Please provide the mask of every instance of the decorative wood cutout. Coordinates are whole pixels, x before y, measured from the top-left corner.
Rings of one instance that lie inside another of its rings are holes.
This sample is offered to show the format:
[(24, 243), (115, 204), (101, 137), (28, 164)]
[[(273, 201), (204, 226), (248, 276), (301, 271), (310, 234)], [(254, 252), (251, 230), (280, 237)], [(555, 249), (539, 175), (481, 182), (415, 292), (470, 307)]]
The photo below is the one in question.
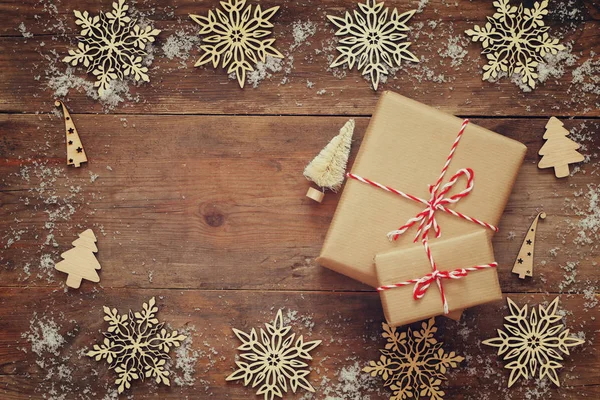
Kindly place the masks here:
[(570, 173), (569, 164), (583, 161), (585, 157), (575, 150), (580, 149), (580, 145), (566, 137), (570, 132), (563, 127), (563, 123), (555, 117), (551, 117), (545, 127), (546, 131), (543, 137), (546, 141), (539, 151), (539, 155), (543, 156), (538, 165), (539, 169), (553, 167), (557, 178), (567, 177)]
[(245, 8), (246, 0), (226, 0), (219, 3), (225, 12), (217, 8), (214, 12), (210, 9), (207, 17), (191, 14), (191, 18), (201, 26), (200, 35), (212, 34), (203, 39), (204, 44), (200, 46), (204, 53), (195, 64), (196, 67), (212, 62), (213, 67), (217, 68), (221, 60), (223, 69), (228, 67), (227, 74), (235, 73), (240, 87), (244, 88), (246, 73), (254, 70), (253, 64), (266, 61), (267, 56), (278, 58), (284, 57), (273, 45), (275, 39), (262, 39), (272, 33), (270, 29), (273, 25), (270, 20), (278, 10), (279, 6), (272, 7), (263, 11), (260, 5), (256, 5), (253, 11), (250, 4)]
[(407, 332), (400, 333), (385, 323), (382, 324), (384, 332), (382, 335), (387, 341), (384, 349), (380, 349), (381, 355), (379, 361), (372, 361), (362, 371), (369, 373), (374, 377), (380, 376), (385, 380), (384, 387), (389, 387), (393, 392), (393, 399), (413, 399), (418, 400), (426, 397), (437, 400), (443, 399), (444, 392), (440, 387), (442, 381), (447, 379), (444, 374), (450, 368), (455, 368), (465, 359), (461, 356), (457, 356), (454, 352), (447, 353), (442, 349), (443, 343), (437, 341), (434, 335), (437, 330), (435, 326), (435, 318), (431, 318), (426, 322), (422, 322), (420, 330), (413, 332), (409, 326)]
[(81, 26), (78, 48), (74, 50), (69, 50), (69, 55), (62, 60), (74, 66), (82, 64), (98, 79), (93, 86), (98, 87), (98, 94), (102, 97), (108, 89), (111, 82), (116, 79), (123, 80), (125, 76), (131, 76), (137, 81), (144, 81), (149, 82), (148, 71), (144, 57), (148, 54), (145, 49), (147, 44), (154, 42), (155, 38), (161, 31), (148, 25), (143, 28), (136, 24), (136, 20), (127, 16), (128, 5), (124, 5), (126, 0), (119, 0), (112, 3), (114, 9), (106, 14), (102, 12), (97, 16), (91, 17), (87, 11), (82, 12), (75, 10), (76, 24)]
[(231, 381), (243, 379), (245, 387), (252, 382), (252, 387), (260, 386), (256, 395), (264, 394), (264, 400), (272, 400), (276, 396), (282, 398), (284, 392), (287, 393), (287, 380), (294, 394), (299, 386), (310, 392), (315, 392), (313, 387), (306, 378), (309, 373), (308, 364), (300, 360), (312, 360), (310, 352), (320, 344), (321, 340), (304, 342), (303, 336), (299, 336), (294, 343), (295, 334), (293, 333), (287, 336), (291, 329), (283, 324), (282, 310), (279, 310), (275, 319), (272, 324), (265, 323), (266, 331), (260, 328), (260, 341), (254, 327), (249, 334), (233, 328), (234, 333), (242, 343), (237, 349), (242, 351), (241, 358), (248, 361), (235, 361), (238, 369), (227, 377), (225, 381)]
[[(308, 180), (312, 181), (322, 188), (326, 188), (336, 192), (341, 186), (344, 180), (346, 171), (346, 167), (349, 156), (355, 124), (355, 120), (349, 119), (338, 133), (305, 168), (304, 175)], [(310, 187), (306, 196), (320, 203), (323, 199), (324, 193)]]
[(67, 165), (73, 165), (79, 168), (81, 163), (87, 162), (86, 154), (76, 128), (68, 110), (62, 101), (56, 99), (55, 104), (56, 107), (62, 106), (62, 109), (64, 117), (66, 133), (67, 161)]
[(504, 318), (509, 323), (504, 325), (505, 331), (498, 329), (498, 337), (483, 341), (483, 344), (498, 348), (498, 355), (503, 355), (503, 361), (511, 361), (504, 367), (511, 370), (508, 385), (509, 389), (521, 376), (525, 379), (534, 378), (539, 368), (538, 379), (548, 377), (556, 386), (560, 386), (557, 370), (563, 367), (558, 361), (564, 360), (562, 354), (569, 355), (568, 348), (585, 343), (581, 339), (569, 337), (569, 329), (565, 329), (563, 324), (554, 324), (561, 320), (562, 316), (557, 314), (557, 307), (560, 298), (556, 297), (547, 308), (538, 305), (539, 312), (533, 306), (529, 315), (527, 305), (520, 308), (509, 298), (507, 298), (510, 314)]
[(532, 277), (533, 267), (533, 261), (535, 241), (537, 226), (539, 219), (546, 219), (546, 212), (540, 212), (535, 218), (530, 227), (523, 242), (512, 270), (512, 273), (518, 274), (520, 279), (525, 279), (526, 276)]
[(412, 10), (401, 14), (395, 9), (390, 13), (389, 8), (384, 8), (384, 2), (378, 3), (374, 0), (366, 0), (365, 4), (357, 3), (360, 13), (357, 9), (352, 14), (347, 10), (343, 18), (327, 15), (327, 18), (339, 29), (335, 32), (335, 36), (347, 36), (339, 40), (340, 45), (336, 48), (341, 54), (330, 64), (331, 68), (347, 64), (349, 69), (353, 69), (355, 62), (362, 75), (370, 75), (371, 82), (374, 90), (378, 89), (381, 75), (387, 76), (390, 69), (401, 67), (401, 60), (419, 62), (418, 58), (408, 50), (411, 43), (403, 40), (407, 38), (406, 32), (410, 30), (406, 24), (417, 10)]
[(66, 285), (76, 289), (80, 287), (82, 278), (96, 283), (100, 281), (99, 274), (95, 271), (102, 269), (94, 254), (98, 251), (95, 244), (97, 240), (96, 237), (91, 229), (88, 229), (79, 234), (79, 238), (72, 242), (73, 248), (60, 255), (64, 259), (55, 265), (55, 269), (68, 274)]
[(524, 8), (522, 4), (518, 7), (510, 5), (510, 0), (497, 0), (492, 3), (498, 11), (491, 17), (487, 17), (488, 22), (482, 27), (477, 25), (465, 32), (474, 42), (481, 41), (483, 49), (482, 54), (486, 55), (488, 62), (483, 68), (483, 80), (490, 80), (490, 78), (497, 78), (501, 72), (507, 73), (509, 77), (515, 74), (521, 77), (522, 82), (534, 88), (538, 77), (537, 70), (538, 64), (544, 61), (544, 57), (549, 53), (554, 54), (566, 48), (556, 39), (552, 39), (547, 32), (550, 28), (544, 25), (543, 17), (548, 14), (548, 0), (534, 3), (533, 8)]
[(105, 315), (104, 320), (110, 324), (107, 332), (103, 333), (106, 339), (100, 344), (95, 344), (92, 350), (88, 351), (87, 356), (92, 357), (97, 361), (105, 359), (110, 369), (114, 369), (118, 376), (115, 382), (118, 386), (118, 393), (122, 393), (125, 389), (129, 389), (133, 380), (148, 378), (155, 379), (156, 383), (170, 386), (169, 372), (165, 370), (166, 363), (169, 358), (168, 353), (172, 347), (177, 347), (187, 338), (176, 331), (170, 332), (163, 328), (164, 323), (160, 323), (156, 316), (158, 309), (155, 305), (155, 299), (153, 296), (149, 302), (143, 304), (143, 311), (134, 313), (130, 310), (128, 314), (119, 315), (116, 308), (103, 307)]

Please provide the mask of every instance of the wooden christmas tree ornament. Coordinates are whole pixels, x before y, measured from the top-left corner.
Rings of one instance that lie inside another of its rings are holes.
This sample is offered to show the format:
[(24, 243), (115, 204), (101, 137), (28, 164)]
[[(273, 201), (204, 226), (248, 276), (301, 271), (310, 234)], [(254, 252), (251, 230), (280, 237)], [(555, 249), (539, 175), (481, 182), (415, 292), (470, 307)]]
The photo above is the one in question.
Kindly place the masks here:
[(563, 127), (563, 122), (552, 116), (546, 125), (546, 131), (543, 137), (546, 141), (538, 153), (542, 158), (538, 164), (538, 168), (542, 169), (545, 168), (553, 167), (557, 178), (567, 177), (570, 173), (569, 164), (583, 161), (585, 157), (576, 151), (581, 146), (567, 137), (569, 131)]
[[(344, 180), (347, 162), (349, 157), (353, 133), (355, 126), (355, 121), (350, 118), (340, 130), (338, 135), (333, 138), (309, 164), (305, 167), (304, 176), (322, 188), (326, 188), (335, 192), (340, 188)], [(324, 193), (311, 187), (307, 192), (306, 196), (320, 203), (324, 197)]]
[(95, 242), (97, 241), (96, 237), (91, 229), (88, 229), (77, 236), (80, 238), (71, 243), (75, 247), (61, 254), (63, 260), (55, 265), (55, 269), (68, 274), (66, 285), (76, 289), (80, 287), (82, 278), (96, 283), (100, 281), (99, 274), (95, 271), (102, 269), (94, 254), (98, 251)]
[(79, 168), (81, 163), (87, 162), (86, 154), (77, 131), (69, 112), (63, 102), (56, 99), (55, 104), (56, 108), (61, 106), (64, 116), (66, 135), (67, 161), (67, 165), (73, 165)]
[(531, 277), (533, 270), (533, 262), (534, 248), (537, 226), (539, 219), (546, 219), (546, 212), (540, 212), (535, 218), (528, 231), (520, 249), (512, 271), (513, 273), (518, 274), (520, 279), (523, 279), (527, 276)]

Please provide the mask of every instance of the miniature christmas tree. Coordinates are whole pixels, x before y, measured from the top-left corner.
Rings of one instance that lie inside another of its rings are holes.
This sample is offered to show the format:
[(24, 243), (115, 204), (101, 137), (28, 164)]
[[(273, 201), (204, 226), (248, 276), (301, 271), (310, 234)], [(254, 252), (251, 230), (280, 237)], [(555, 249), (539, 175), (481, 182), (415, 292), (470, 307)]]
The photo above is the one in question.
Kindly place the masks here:
[(583, 155), (576, 151), (581, 146), (565, 136), (570, 133), (567, 129), (563, 128), (563, 123), (553, 116), (546, 125), (546, 131), (543, 137), (546, 142), (539, 151), (539, 155), (543, 156), (538, 165), (539, 168), (545, 168), (554, 167), (556, 177), (561, 178), (569, 175), (569, 164), (584, 161)]
[(67, 273), (68, 277), (66, 282), (67, 286), (74, 288), (80, 288), (82, 278), (94, 282), (99, 282), (100, 279), (96, 271), (102, 268), (94, 255), (98, 250), (95, 244), (97, 240), (92, 230), (88, 229), (79, 235), (79, 238), (72, 242), (74, 248), (61, 254), (63, 261), (56, 264), (55, 269), (59, 271)]
[[(339, 134), (333, 138), (309, 164), (305, 168), (304, 175), (308, 180), (312, 181), (322, 188), (326, 188), (336, 192), (341, 186), (345, 177), (346, 167), (349, 156), (352, 138), (355, 125), (354, 119), (350, 119), (346, 123), (340, 130)], [(318, 202), (322, 201), (324, 194), (310, 187), (307, 196)]]

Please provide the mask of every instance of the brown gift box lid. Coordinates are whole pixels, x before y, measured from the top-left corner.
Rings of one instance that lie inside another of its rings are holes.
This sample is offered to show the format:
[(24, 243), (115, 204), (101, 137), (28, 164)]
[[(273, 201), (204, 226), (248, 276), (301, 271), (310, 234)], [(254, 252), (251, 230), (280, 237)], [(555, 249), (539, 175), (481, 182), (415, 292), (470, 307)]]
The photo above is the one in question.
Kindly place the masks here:
[[(463, 120), (392, 92), (384, 92), (377, 105), (352, 169), (352, 173), (425, 199), (429, 199), (428, 186), (437, 180)], [(378, 285), (374, 265), (374, 255), (390, 250), (423, 245), (412, 243), (417, 228), (412, 228), (394, 242), (388, 240), (386, 234), (396, 229), (423, 210), (424, 206), (352, 179), (348, 179), (325, 240), (318, 262), (326, 267), (374, 287)], [(445, 184), (460, 168), (472, 168), (474, 172), (474, 188), (469, 195), (449, 208), (494, 225), (499, 222), (526, 151), (523, 144), (471, 123), (467, 127), (444, 179)], [(438, 211), (436, 217), (442, 232), (442, 238), (450, 238), (485, 229), (478, 225)], [(456, 193), (465, 187), (465, 181), (462, 177), (450, 193)], [(431, 242), (436, 240), (430, 234)]]
[[(489, 233), (481, 231), (447, 239), (431, 240), (430, 248), (439, 271), (449, 271), (459, 268), (466, 268), (494, 262), (494, 255)], [(423, 297), (417, 301), (413, 297), (414, 284), (379, 292), (387, 322), (392, 326), (399, 326), (443, 314), (443, 303), (437, 283), (433, 282)], [(480, 304), (502, 299), (496, 268), (491, 268), (470, 272), (460, 279), (441, 279), (450, 310), (460, 310)], [(432, 271), (424, 248), (420, 246), (380, 253), (375, 257), (378, 282), (380, 286), (393, 284), (423, 277)]]

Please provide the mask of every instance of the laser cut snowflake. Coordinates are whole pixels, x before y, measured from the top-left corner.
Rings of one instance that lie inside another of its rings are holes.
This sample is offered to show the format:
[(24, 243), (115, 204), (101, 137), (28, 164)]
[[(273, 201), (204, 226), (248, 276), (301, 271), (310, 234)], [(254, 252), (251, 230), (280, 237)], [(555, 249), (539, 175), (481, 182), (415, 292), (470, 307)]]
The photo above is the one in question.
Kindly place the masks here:
[(74, 66), (81, 64), (87, 67), (87, 73), (91, 72), (97, 79), (93, 86), (98, 87), (98, 94), (102, 97), (109, 87), (110, 82), (117, 79), (121, 80), (130, 75), (137, 81), (149, 81), (147, 66), (143, 66), (143, 57), (147, 55), (146, 47), (148, 43), (154, 42), (155, 38), (161, 31), (148, 26), (143, 28), (136, 24), (136, 20), (127, 16), (128, 5), (124, 5), (126, 0), (119, 0), (113, 3), (113, 10), (105, 14), (102, 10), (99, 15), (93, 17), (86, 11), (82, 12), (74, 10), (77, 25), (81, 26), (78, 48), (74, 50), (69, 50), (69, 55), (62, 60)]
[(293, 333), (286, 337), (292, 328), (283, 324), (282, 310), (279, 310), (275, 319), (271, 324), (265, 323), (266, 331), (260, 328), (260, 341), (254, 327), (249, 334), (233, 328), (234, 333), (242, 343), (237, 349), (242, 351), (240, 356), (244, 361), (235, 361), (238, 369), (227, 377), (225, 381), (243, 380), (244, 387), (251, 383), (253, 388), (261, 384), (255, 395), (264, 395), (264, 400), (273, 400), (276, 396), (281, 398), (284, 392), (287, 393), (287, 380), (294, 394), (299, 386), (310, 392), (316, 391), (306, 378), (309, 373), (308, 364), (301, 360), (312, 360), (310, 352), (320, 344), (321, 340), (304, 342), (303, 336), (299, 336), (294, 343), (295, 334)]
[(557, 370), (563, 367), (558, 361), (563, 360), (561, 352), (569, 356), (569, 347), (584, 344), (583, 340), (569, 336), (569, 331), (563, 324), (553, 325), (563, 318), (556, 313), (559, 300), (558, 296), (546, 307), (538, 306), (539, 312), (533, 306), (529, 314), (527, 304), (520, 308), (508, 297), (507, 301), (511, 315), (503, 318), (510, 323), (503, 325), (507, 332), (497, 329), (498, 337), (486, 340), (481, 343), (489, 346), (498, 347), (498, 355), (502, 355), (504, 361), (510, 361), (504, 368), (511, 370), (508, 384), (510, 388), (521, 376), (525, 379), (535, 376), (539, 367), (539, 380), (548, 377), (556, 386), (560, 386)]
[(374, 90), (377, 90), (382, 75), (387, 76), (390, 69), (400, 67), (402, 59), (419, 63), (418, 58), (407, 49), (412, 43), (404, 41), (408, 35), (404, 33), (410, 30), (406, 24), (417, 10), (412, 10), (399, 15), (397, 9), (393, 9), (390, 16), (389, 8), (384, 8), (384, 2), (378, 3), (374, 0), (366, 0), (365, 4), (357, 3), (360, 12), (354, 9), (353, 15), (347, 10), (343, 18), (329, 15), (326, 17), (339, 29), (335, 32), (335, 36), (347, 36), (339, 40), (340, 45), (336, 48), (341, 54), (331, 63), (331, 68), (347, 64), (349, 69), (353, 69), (355, 62), (362, 75), (370, 75), (371, 82)]
[(102, 344), (97, 344), (86, 354), (98, 361), (105, 359), (110, 369), (114, 369), (118, 376), (115, 382), (118, 387), (118, 393), (122, 393), (125, 389), (129, 389), (133, 380), (148, 378), (154, 378), (156, 382), (170, 386), (169, 372), (165, 370), (165, 366), (170, 348), (179, 346), (186, 336), (178, 334), (177, 331), (168, 332), (155, 316), (158, 311), (154, 296), (149, 302), (143, 304), (143, 311), (134, 313), (130, 310), (128, 315), (119, 315), (117, 309), (104, 307), (105, 316), (104, 320), (109, 323), (109, 329), (103, 333), (105, 338)]
[(486, 55), (488, 62), (483, 68), (483, 81), (498, 77), (501, 72), (507, 73), (509, 77), (514, 74), (521, 77), (522, 82), (534, 89), (538, 75), (536, 71), (539, 64), (548, 53), (554, 54), (566, 48), (556, 39), (552, 39), (547, 32), (550, 28), (544, 25), (543, 17), (548, 14), (548, 1), (544, 0), (540, 3), (535, 2), (532, 8), (524, 8), (522, 4), (518, 7), (510, 5), (510, 0), (497, 0), (492, 3), (498, 11), (491, 17), (487, 17), (488, 22), (482, 27), (476, 25), (472, 28), (464, 32), (476, 42), (481, 41), (483, 49), (482, 54)]
[(272, 7), (263, 11), (260, 5), (256, 5), (253, 11), (251, 5), (245, 6), (247, 0), (229, 0), (219, 2), (225, 13), (219, 9), (209, 10), (208, 17), (190, 14), (191, 18), (201, 26), (200, 35), (213, 34), (203, 39), (204, 44), (200, 46), (204, 53), (194, 65), (198, 67), (211, 62), (216, 69), (221, 61), (223, 69), (228, 67), (227, 74), (235, 73), (240, 87), (244, 87), (246, 73), (254, 70), (254, 65), (259, 62), (266, 62), (266, 56), (278, 58), (284, 57), (273, 45), (275, 39), (262, 39), (272, 33), (270, 29), (273, 25), (270, 20), (278, 10), (279, 6)]
[(434, 335), (438, 328), (434, 326), (436, 320), (432, 318), (426, 322), (422, 322), (420, 331), (412, 331), (410, 327), (406, 332), (398, 333), (395, 327), (391, 327), (385, 323), (382, 324), (384, 332), (382, 336), (388, 341), (384, 349), (380, 349), (381, 355), (379, 361), (371, 361), (368, 367), (363, 368), (364, 372), (370, 373), (372, 377), (381, 376), (384, 381), (384, 387), (389, 387), (393, 392), (390, 400), (418, 399), (428, 397), (432, 400), (442, 400), (445, 393), (440, 387), (442, 381), (447, 379), (444, 375), (449, 368), (455, 368), (465, 359), (454, 352), (447, 353), (442, 349), (443, 343), (436, 340)]

